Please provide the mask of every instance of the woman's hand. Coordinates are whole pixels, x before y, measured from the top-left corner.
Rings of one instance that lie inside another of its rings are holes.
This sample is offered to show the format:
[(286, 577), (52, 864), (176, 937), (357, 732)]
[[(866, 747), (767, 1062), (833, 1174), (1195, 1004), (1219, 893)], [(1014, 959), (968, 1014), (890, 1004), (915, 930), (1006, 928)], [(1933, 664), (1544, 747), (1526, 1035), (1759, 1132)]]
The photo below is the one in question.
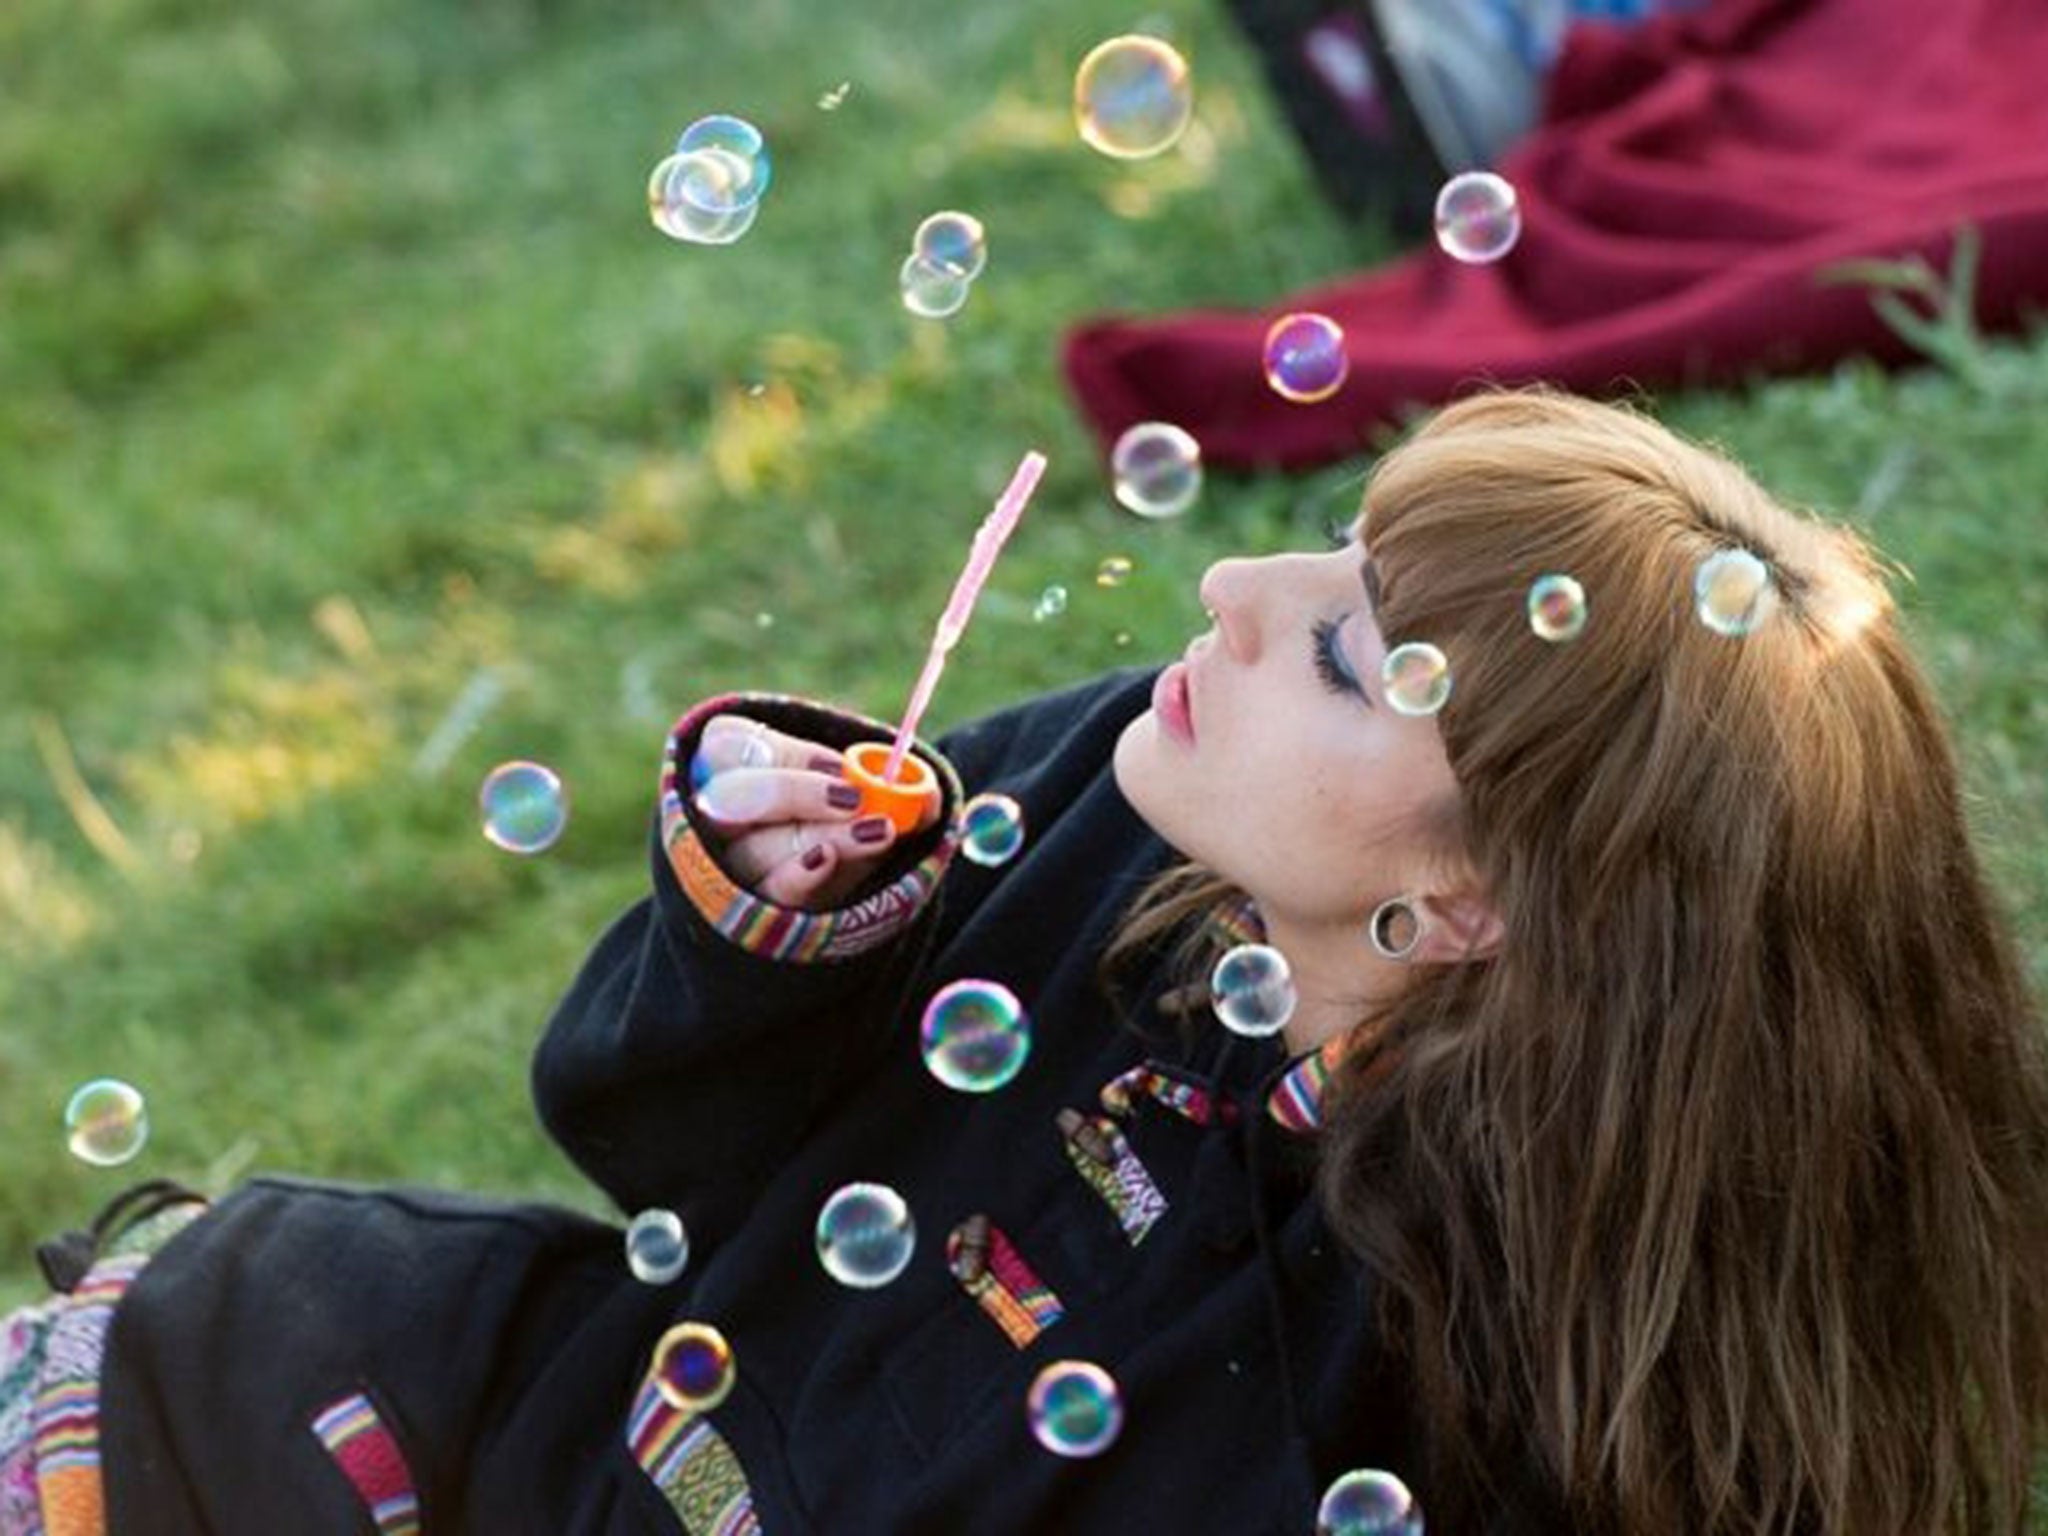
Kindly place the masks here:
[(717, 827), (724, 840), (720, 852), (726, 868), (752, 892), (780, 906), (823, 911), (839, 905), (868, 878), (893, 846), (896, 832), (886, 816), (859, 814), (860, 791), (843, 776), (840, 753), (817, 743), (773, 730), (759, 722), (735, 715), (716, 715), (706, 722), (690, 769), (696, 810)]

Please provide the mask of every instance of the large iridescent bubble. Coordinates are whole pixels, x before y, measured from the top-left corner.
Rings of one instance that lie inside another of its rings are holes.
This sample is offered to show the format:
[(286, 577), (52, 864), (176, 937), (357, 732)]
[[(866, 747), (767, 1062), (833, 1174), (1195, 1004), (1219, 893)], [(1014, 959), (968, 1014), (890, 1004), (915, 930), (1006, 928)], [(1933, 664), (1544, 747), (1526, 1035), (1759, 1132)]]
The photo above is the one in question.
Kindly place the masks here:
[(1436, 237), (1441, 248), (1453, 258), (1468, 264), (1487, 264), (1501, 259), (1516, 245), (1521, 232), (1521, 218), (1515, 189), (1507, 180), (1491, 172), (1471, 171), (1452, 177), (1440, 191), (1435, 205), (1434, 222)]
[(518, 759), (494, 767), (478, 789), (483, 833), (490, 842), (509, 852), (528, 856), (544, 851), (560, 838), (568, 819), (567, 794), (559, 776), (542, 764)]
[(1176, 517), (1189, 509), (1201, 493), (1203, 476), (1200, 446), (1196, 439), (1182, 428), (1170, 423), (1156, 421), (1134, 424), (1120, 435), (1110, 455), (1114, 498), (1128, 510), (1149, 520)]
[(117, 1079), (101, 1078), (87, 1082), (74, 1091), (66, 1105), (64, 1120), (68, 1148), (77, 1159), (98, 1166), (116, 1166), (130, 1161), (141, 1152), (148, 1139), (149, 1125), (144, 1096), (133, 1085)]
[(820, 1264), (831, 1278), (850, 1288), (871, 1289), (887, 1285), (898, 1277), (911, 1260), (915, 1246), (915, 1225), (907, 1205), (897, 1191), (882, 1184), (855, 1182), (837, 1189), (822, 1206), (816, 1225), (815, 1244)]
[(1107, 40), (1088, 52), (1077, 71), (1074, 90), (1075, 119), (1080, 135), (1091, 147), (1115, 159), (1138, 159), (1160, 154), (1178, 141), (1191, 120), (1193, 101), (1191, 74), (1184, 58), (1162, 38), (1130, 33)]
[(1384, 1471), (1359, 1469), (1344, 1473), (1329, 1485), (1319, 1503), (1315, 1536), (1424, 1536), (1424, 1520), (1411, 1493), (1398, 1477)]
[(939, 1082), (959, 1092), (990, 1093), (1010, 1083), (1024, 1067), (1032, 1046), (1031, 1020), (1014, 993), (999, 982), (969, 978), (949, 983), (936, 991), (924, 1009), (920, 1029), (920, 1047), (926, 1067)]
[(1120, 1389), (1112, 1376), (1100, 1366), (1080, 1359), (1049, 1362), (1034, 1378), (1027, 1395), (1027, 1421), (1035, 1438), (1048, 1451), (1067, 1458), (1086, 1458), (1101, 1454), (1115, 1441), (1122, 1427), (1124, 1412)]

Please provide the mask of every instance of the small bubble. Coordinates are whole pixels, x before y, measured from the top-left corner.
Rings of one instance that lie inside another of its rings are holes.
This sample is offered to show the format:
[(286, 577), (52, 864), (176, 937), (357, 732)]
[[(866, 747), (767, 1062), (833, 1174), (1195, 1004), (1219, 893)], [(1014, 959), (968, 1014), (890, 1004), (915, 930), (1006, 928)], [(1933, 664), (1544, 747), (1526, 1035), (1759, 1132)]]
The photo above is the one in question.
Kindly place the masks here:
[(852, 88), (851, 81), (844, 81), (822, 93), (816, 103), (818, 110), (828, 112), (835, 111), (844, 104)]
[(567, 798), (561, 779), (550, 769), (536, 762), (515, 760), (497, 766), (485, 777), (478, 793), (485, 838), (503, 850), (522, 855), (538, 854), (553, 845), (565, 829), (568, 815)]
[(728, 1396), (736, 1380), (736, 1363), (730, 1344), (717, 1329), (706, 1323), (687, 1321), (671, 1327), (657, 1343), (653, 1355), (651, 1375), (658, 1392), (673, 1407), (688, 1413), (706, 1413), (720, 1404)]
[(960, 811), (960, 851), (971, 862), (984, 867), (998, 867), (1008, 862), (1022, 848), (1025, 838), (1022, 808), (1014, 798), (997, 792), (985, 792), (969, 799)]
[(1423, 1536), (1424, 1522), (1420, 1511), (1407, 1487), (1391, 1473), (1371, 1470), (1351, 1470), (1338, 1477), (1323, 1494), (1317, 1513), (1316, 1536)]
[(1112, 641), (1113, 645), (1118, 648), (1125, 648), (1133, 644), (1133, 634), (1127, 630), (1119, 630), (1114, 633)]
[(1269, 386), (1284, 399), (1299, 403), (1313, 403), (1328, 399), (1340, 389), (1348, 376), (1349, 363), (1343, 328), (1329, 316), (1308, 312), (1283, 315), (1269, 328), (1262, 351), (1264, 373)]
[(1074, 92), (1076, 125), (1083, 140), (1104, 155), (1119, 159), (1147, 158), (1167, 150), (1182, 136), (1193, 114), (1192, 76), (1184, 59), (1171, 45), (1156, 37), (1128, 34), (1103, 41), (1088, 53), (1077, 70)]
[(1716, 633), (1734, 639), (1753, 633), (1776, 608), (1776, 591), (1768, 565), (1747, 549), (1723, 549), (1705, 558), (1697, 569), (1694, 586), (1696, 612), (1701, 622)]
[(1289, 965), (1282, 952), (1270, 945), (1252, 943), (1235, 946), (1219, 959), (1211, 974), (1211, 1004), (1220, 1021), (1234, 1033), (1255, 1039), (1279, 1033), (1292, 1017), (1298, 1000)]
[(1095, 575), (1096, 586), (1104, 588), (1114, 588), (1122, 586), (1133, 574), (1134, 564), (1127, 556), (1111, 556), (1101, 560)]
[(1521, 231), (1521, 220), (1515, 188), (1503, 178), (1490, 172), (1470, 171), (1452, 177), (1440, 190), (1435, 207), (1434, 221), (1436, 237), (1441, 248), (1452, 257), (1467, 264), (1485, 264), (1501, 259), (1515, 246)]
[(1063, 1457), (1084, 1458), (1101, 1454), (1116, 1440), (1122, 1426), (1123, 1408), (1120, 1391), (1113, 1377), (1101, 1367), (1087, 1361), (1061, 1360), (1047, 1364), (1034, 1378), (1027, 1395), (1027, 1419), (1033, 1435), (1046, 1450)]
[(971, 282), (981, 275), (988, 261), (986, 233), (980, 220), (969, 214), (956, 211), (942, 211), (931, 215), (921, 222), (914, 234), (913, 255), (930, 265)]
[(1585, 594), (1580, 584), (1568, 574), (1545, 574), (1533, 583), (1527, 596), (1527, 612), (1532, 631), (1541, 639), (1555, 643), (1570, 641), (1582, 634), (1588, 615)]
[(955, 270), (913, 253), (904, 262), (899, 272), (899, 292), (905, 309), (922, 318), (947, 318), (955, 314), (965, 305), (972, 286), (971, 280)]
[(1193, 436), (1176, 425), (1157, 421), (1137, 424), (1121, 434), (1112, 450), (1111, 463), (1114, 496), (1122, 506), (1141, 517), (1160, 520), (1185, 513), (1201, 493), (1203, 474), (1199, 444)]
[(909, 1263), (915, 1248), (915, 1225), (906, 1203), (896, 1191), (882, 1184), (856, 1182), (841, 1187), (826, 1200), (816, 1222), (815, 1243), (820, 1264), (832, 1279), (850, 1288), (869, 1289), (885, 1286), (897, 1278)]
[(683, 1223), (675, 1213), (665, 1209), (653, 1208), (639, 1212), (628, 1225), (625, 1236), (625, 1247), (629, 1269), (636, 1279), (649, 1285), (665, 1285), (680, 1276), (687, 1266), (690, 1247)]
[(1452, 680), (1448, 660), (1436, 646), (1423, 642), (1411, 642), (1397, 647), (1387, 654), (1381, 669), (1383, 691), (1389, 705), (1398, 713), (1409, 716), (1426, 716), (1438, 713), (1451, 694)]
[(686, 195), (702, 199), (697, 205), (708, 213), (731, 213), (759, 202), (772, 180), (772, 162), (759, 129), (745, 120), (728, 114), (714, 114), (697, 119), (680, 134), (673, 150), (677, 156), (709, 151), (724, 155), (741, 168), (736, 177), (717, 177), (691, 184)]
[(1006, 1086), (1019, 1074), (1029, 1057), (1032, 1040), (1030, 1019), (1013, 992), (998, 982), (964, 978), (941, 987), (928, 1002), (920, 1024), (920, 1049), (927, 1068), (939, 1082), (957, 1091), (986, 1094)]
[(117, 1079), (101, 1078), (85, 1083), (72, 1093), (63, 1115), (69, 1149), (80, 1160), (96, 1166), (116, 1166), (130, 1161), (142, 1151), (148, 1139), (149, 1125), (144, 1096), (133, 1086)]
[(673, 154), (658, 163), (650, 175), (647, 192), (651, 222), (659, 231), (678, 241), (708, 245), (724, 245), (736, 242), (752, 228), (760, 208), (759, 200), (735, 202), (750, 173), (744, 163), (722, 150), (706, 149)]
[(1044, 589), (1037, 601), (1032, 614), (1034, 621), (1043, 623), (1060, 616), (1066, 611), (1068, 604), (1068, 591), (1063, 585), (1053, 584)]

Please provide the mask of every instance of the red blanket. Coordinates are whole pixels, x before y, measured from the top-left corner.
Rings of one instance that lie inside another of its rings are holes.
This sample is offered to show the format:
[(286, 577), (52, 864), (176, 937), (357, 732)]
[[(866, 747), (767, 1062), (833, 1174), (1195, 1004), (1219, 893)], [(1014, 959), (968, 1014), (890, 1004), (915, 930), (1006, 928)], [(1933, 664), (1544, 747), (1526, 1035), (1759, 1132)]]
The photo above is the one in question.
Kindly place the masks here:
[[(1554, 75), (1542, 125), (1497, 168), (1517, 186), (1525, 227), (1518, 247), (1493, 266), (1462, 266), (1433, 247), (1267, 308), (1086, 322), (1067, 338), (1064, 364), (1083, 411), (1105, 442), (1139, 420), (1172, 420), (1196, 435), (1213, 466), (1300, 468), (1358, 452), (1410, 407), (1441, 402), (1479, 383), (1551, 382), (1585, 392), (1731, 381), (1762, 372), (1812, 369), (1854, 352), (1899, 362), (1909, 350), (1875, 314), (1866, 288), (1819, 281), (1821, 270), (1848, 259), (1919, 256), (1945, 272), (1957, 229), (1974, 225), (1983, 243), (1976, 315), (1986, 328), (2011, 327), (2048, 300), (2048, 0), (1722, 0), (1705, 11), (1633, 29), (1578, 27)], [(1325, 403), (1298, 405), (1276, 396), (1262, 379), (1261, 342), (1272, 318), (1291, 309), (1322, 310), (1346, 328), (1350, 379)]]

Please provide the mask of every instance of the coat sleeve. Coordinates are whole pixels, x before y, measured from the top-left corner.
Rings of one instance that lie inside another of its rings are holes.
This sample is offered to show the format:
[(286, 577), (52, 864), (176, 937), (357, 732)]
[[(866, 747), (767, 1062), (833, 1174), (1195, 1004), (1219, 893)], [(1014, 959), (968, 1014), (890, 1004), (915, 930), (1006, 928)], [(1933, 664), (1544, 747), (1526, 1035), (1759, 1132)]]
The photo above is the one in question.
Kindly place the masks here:
[(1018, 793), (1045, 819), (1097, 774), (1141, 687), (1136, 673), (1121, 673), (1003, 711), (949, 733), (927, 758), (939, 775), (946, 805), (938, 828), (903, 849), (847, 907), (830, 913), (797, 912), (767, 904), (729, 878), (691, 817), (686, 771), (704, 722), (716, 713), (741, 713), (830, 746), (890, 737), (887, 725), (780, 696), (750, 695), (708, 699), (678, 722), (665, 754), (651, 893), (616, 921), (592, 951), (542, 1036), (531, 1070), (536, 1107), (549, 1134), (624, 1212), (660, 1205), (681, 1214), (696, 1244), (714, 1243), (737, 1228), (765, 1180), (789, 1157), (833, 1097), (858, 1080), (905, 1024), (909, 984), (938, 929), (937, 906), (954, 929), (987, 890), (986, 882), (938, 889), (957, 842), (955, 814), (966, 791), (953, 759), (966, 770), (968, 788), (1000, 787)]
[(660, 808), (651, 853), (653, 889), (603, 934), (551, 1019), (532, 1061), (532, 1087), (541, 1121), (558, 1144), (625, 1212), (661, 1205), (681, 1214), (696, 1243), (714, 1242), (735, 1229), (763, 1180), (795, 1147), (833, 1089), (848, 1082), (883, 1044), (934, 893), (954, 847), (959, 784), (949, 764), (927, 752), (946, 802), (937, 828), (905, 844), (846, 907), (826, 913), (776, 907), (744, 888), (723, 869), (689, 802), (688, 765), (704, 722), (717, 713), (740, 713), (835, 748), (889, 736), (884, 725), (789, 698), (749, 694), (708, 699), (679, 721), (664, 755)]

